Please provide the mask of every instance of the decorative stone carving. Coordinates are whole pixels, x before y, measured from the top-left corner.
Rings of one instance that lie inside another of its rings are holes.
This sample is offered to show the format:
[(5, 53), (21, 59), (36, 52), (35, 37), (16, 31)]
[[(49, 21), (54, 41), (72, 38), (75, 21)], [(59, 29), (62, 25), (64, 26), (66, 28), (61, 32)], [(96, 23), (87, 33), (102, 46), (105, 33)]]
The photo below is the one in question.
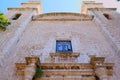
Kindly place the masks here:
[(16, 67), (18, 71), (17, 72), (18, 75), (24, 75), (24, 80), (32, 80), (35, 74), (36, 70), (36, 66), (40, 64), (40, 61), (38, 57), (26, 57), (25, 60), (26, 58), (26, 63), (16, 63)]
[(90, 62), (94, 67), (96, 76), (100, 78), (100, 80), (108, 80), (108, 76), (112, 76), (113, 74), (113, 68), (114, 64), (112, 63), (104, 63), (105, 59), (105, 57), (97, 57), (94, 55), (89, 56), (91, 57), (91, 62)]
[[(32, 79), (35, 74), (36, 65), (41, 67), (43, 70), (43, 75), (45, 76), (49, 76), (49, 78), (45, 77), (39, 78), (36, 80), (53, 80), (55, 79), (64, 80), (62, 79), (67, 80), (95, 80), (95, 75), (101, 80), (108, 80), (109, 76), (112, 76), (113, 74), (113, 70), (112, 72), (114, 64), (112, 63), (104, 63), (105, 58), (103, 57), (97, 57), (94, 55), (90, 56), (91, 58), (91, 63), (85, 63), (87, 64), (83, 63), (40, 63), (39, 58), (40, 57), (26, 57), (26, 64), (20, 63), (16, 63), (16, 67), (18, 71), (22, 71), (21, 72), (19, 72), (17, 73), (23, 76), (24, 76), (24, 80), (32, 80)], [(56, 78), (58, 77), (51, 78), (51, 76), (72, 76), (70, 77), (75, 76), (82, 76), (81, 79), (77, 78)], [(63, 54), (62, 55), (62, 56), (60, 55), (62, 54), (58, 54), (58, 55), (53, 53), (53, 55), (51, 52), (51, 57), (58, 57), (63, 57)], [(77, 53), (77, 56), (75, 55), (68, 55), (68, 54), (65, 56), (64, 57), (69, 57), (69, 58), (73, 57), (78, 57), (79, 56)], [(25, 70), (23, 71), (21, 70)]]
[(13, 11), (19, 10), (17, 11), (29, 10), (33, 11), (33, 10), (37, 11), (37, 8), (8, 8), (8, 10), (15, 10)]
[[(44, 14), (41, 14), (37, 16), (36, 15), (33, 19), (33, 21), (89, 21), (93, 20), (94, 17), (89, 15), (82, 14), (72, 13), (48, 13)], [(74, 17), (74, 18), (73, 19), (73, 17)]]
[(115, 11), (117, 9), (115, 8), (88, 8), (88, 10), (95, 11)]
[(107, 69), (104, 67), (99, 67), (101, 68), (96, 68), (95, 71), (96, 75), (101, 79), (99, 80), (108, 80)]
[(77, 58), (80, 54), (81, 53), (50, 53), (50, 56), (53, 57), (73, 57)]
[(24, 72), (24, 76), (25, 76), (24, 80), (32, 80), (34, 75), (35, 75), (36, 67), (35, 63), (33, 63), (29, 64), (25, 69)]

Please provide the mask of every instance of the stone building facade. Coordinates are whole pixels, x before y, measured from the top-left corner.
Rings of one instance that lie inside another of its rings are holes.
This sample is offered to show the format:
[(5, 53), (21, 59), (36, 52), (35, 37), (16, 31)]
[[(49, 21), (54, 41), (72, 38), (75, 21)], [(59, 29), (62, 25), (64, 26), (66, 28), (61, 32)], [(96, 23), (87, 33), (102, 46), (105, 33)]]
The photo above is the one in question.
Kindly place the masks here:
[(0, 31), (0, 80), (30, 80), (34, 77), (35, 71), (36, 66), (39, 66), (43, 68), (43, 76), (37, 80), (94, 80), (119, 80), (120, 78), (120, 41), (120, 14), (116, 12), (116, 8), (105, 8), (102, 3), (97, 3), (93, 1), (84, 1), (82, 5), (82, 14), (78, 13), (45, 13), (47, 14), (42, 13), (42, 3), (38, 1), (31, 0), (27, 3), (22, 3), (20, 8), (8, 8), (8, 12), (6, 14), (7, 17), (10, 18), (12, 24), (8, 27), (6, 31)]
[(120, 14), (120, 0), (109, 0), (111, 1), (107, 0), (93, 0), (104, 4), (103, 5), (103, 6), (109, 8), (117, 8), (117, 10)]

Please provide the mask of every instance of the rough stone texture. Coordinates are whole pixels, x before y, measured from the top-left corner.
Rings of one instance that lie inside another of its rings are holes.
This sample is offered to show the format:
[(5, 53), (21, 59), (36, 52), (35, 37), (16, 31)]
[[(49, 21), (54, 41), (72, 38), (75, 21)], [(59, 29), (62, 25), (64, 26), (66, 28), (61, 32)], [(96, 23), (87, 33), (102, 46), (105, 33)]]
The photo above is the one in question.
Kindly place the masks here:
[(96, 0), (94, 1), (101, 2), (102, 2), (104, 7), (110, 8), (109, 7), (113, 8), (117, 8), (117, 10), (120, 14), (120, 1), (116, 0), (109, 0), (111, 1), (105, 0)]
[[(119, 80), (120, 78), (120, 57), (119, 53), (120, 51), (120, 29), (119, 24), (120, 14), (119, 14), (114, 11), (108, 11), (104, 13), (108, 13), (112, 16), (112, 20), (107, 20), (103, 15), (104, 11), (99, 11), (91, 12), (94, 14), (95, 18), (94, 20), (84, 21), (85, 20), (79, 21), (43, 21), (35, 20), (31, 21), (32, 17), (35, 13), (32, 9), (31, 11), (25, 10), (20, 10), (16, 9), (18, 10), (9, 10), (7, 14), (5, 15), (10, 18), (17, 13), (22, 13), (22, 15), (19, 19), (15, 21), (11, 20), (13, 22), (12, 23), (5, 32), (1, 31), (0, 32), (0, 62), (1, 60), (0, 67), (0, 80), (23, 80), (23, 77), (20, 77), (16, 75), (16, 71), (15, 64), (17, 62), (25, 62), (24, 58), (29, 56), (36, 55), (40, 56), (41, 62), (44, 63), (50, 63), (51, 58), (50, 57), (50, 53), (55, 53), (56, 47), (56, 40), (71, 40), (72, 44), (73, 52), (78, 53), (80, 53), (80, 57), (79, 55), (77, 62), (80, 63), (89, 63), (90, 61), (89, 57), (87, 56), (91, 55), (102, 56), (106, 58), (105, 62), (110, 63), (115, 63), (114, 70), (114, 75), (108, 80)], [(63, 17), (65, 16), (61, 16), (66, 19), (71, 18), (77, 17), (78, 18), (77, 16), (70, 15)], [(45, 19), (52, 19), (51, 16), (44, 16)], [(54, 18), (60, 19), (62, 17), (58, 16), (60, 17), (55, 16)]]
[[(117, 10), (120, 14), (120, 1), (116, 0), (93, 0), (91, 1), (96, 1), (98, 3), (103, 3), (103, 6), (107, 8), (117, 8)], [(92, 0), (88, 0), (86, 1), (90, 1)]]
[(103, 8), (103, 3), (97, 3), (94, 1), (84, 1), (82, 5), (82, 11), (80, 11), (84, 14), (89, 14), (90, 13), (87, 8), (99, 8), (97, 7), (102, 8)]
[[(13, 50), (14, 48), (23, 32), (27, 26), (25, 25), (29, 25), (28, 24), (31, 20), (32, 14), (33, 16), (33, 11), (24, 11), (26, 12), (20, 11), (16, 11), (12, 12), (14, 11), (9, 11), (6, 16), (9, 16), (10, 20), (12, 17), (13, 16), (17, 13), (22, 13), (22, 14), (18, 20), (11, 20), (11, 24), (12, 23), (8, 28), (6, 31), (0, 31), (0, 50), (1, 54), (0, 52), (1, 57), (4, 56), (8, 55), (11, 50), (12, 52), (12, 48)], [(26, 19), (23, 23), (23, 21), (26, 17)]]
[[(97, 25), (93, 22), (95, 21), (84, 21), (78, 22), (80, 21), (74, 22), (76, 21), (66, 22), (52, 22), (36, 21), (32, 21), (28, 28), (25, 30), (24, 34), (20, 39), (17, 45), (16, 46), (14, 53), (10, 53), (14, 55), (15, 56), (10, 56), (14, 58), (11, 58), (13, 59), (6, 62), (14, 66), (14, 62), (24, 62), (24, 58), (25, 56), (40, 55), (41, 61), (42, 62), (49, 62), (50, 60), (49, 53), (54, 52), (55, 52), (55, 46), (56, 40), (63, 39), (67, 39), (72, 41), (73, 52), (80, 52), (81, 55), (92, 55), (94, 54), (98, 56), (105, 56), (106, 58), (106, 62), (115, 62), (115, 58), (110, 56), (114, 56), (115, 52), (114, 51), (106, 40), (104, 36), (103, 37), (99, 29), (99, 26), (95, 26)], [(79, 58), (78, 60), (83, 60)], [(83, 61), (79, 61), (77, 62), (81, 62)], [(86, 59), (88, 59), (87, 56)], [(9, 62), (12, 61), (11, 63)], [(34, 36), (33, 34), (34, 32)]]
[(28, 2), (30, 3), (23, 3), (21, 4), (21, 8), (36, 8), (37, 10), (37, 15), (42, 14), (42, 6), (41, 2), (36, 2), (38, 3), (32, 2)]
[[(116, 51), (118, 53), (119, 53), (120, 47), (120, 34), (119, 36), (120, 32), (119, 29), (120, 31), (119, 23), (120, 23), (119, 19), (120, 19), (119, 13), (117, 13), (114, 11), (108, 11), (110, 12), (105, 11), (101, 12), (102, 11), (96, 11), (95, 14), (99, 19), (102, 23), (101, 25), (104, 25), (102, 27), (105, 32), (107, 33), (109, 38), (112, 38), (109, 40), (113, 40), (112, 41), (115, 45), (116, 47), (113, 48), (117, 48)], [(111, 16), (111, 19), (109, 20), (102, 14), (107, 13)], [(107, 31), (109, 32), (106, 32)]]
[[(11, 64), (12, 61), (13, 63), (12, 58), (16, 57), (12, 54), (11, 54), (14, 50), (16, 45), (19, 40), (19, 39), (24, 31), (28, 24), (31, 20), (32, 17), (34, 13), (34, 11), (25, 11), (21, 10), (23, 11), (19, 10), (21, 11), (17, 10), (18, 11), (13, 10), (9, 10), (6, 14), (7, 17), (11, 19), (10, 20), (12, 24), (9, 26), (8, 25), (8, 29), (5, 31), (0, 31), (0, 68), (1, 66), (0, 71), (0, 76), (1, 74), (0, 78), (1, 80), (5, 80), (9, 79), (10, 80), (14, 80), (8, 76), (12, 75), (14, 75), (10, 73), (13, 72), (10, 68), (11, 68), (15, 65), (13, 64)], [(20, 16), (18, 20), (12, 20), (12, 17), (16, 14), (18, 13), (22, 13), (22, 15)], [(5, 74), (7, 73), (9, 72), (9, 74)], [(10, 56), (12, 55), (13, 57)], [(10, 63), (9, 62), (7, 61), (10, 61)]]

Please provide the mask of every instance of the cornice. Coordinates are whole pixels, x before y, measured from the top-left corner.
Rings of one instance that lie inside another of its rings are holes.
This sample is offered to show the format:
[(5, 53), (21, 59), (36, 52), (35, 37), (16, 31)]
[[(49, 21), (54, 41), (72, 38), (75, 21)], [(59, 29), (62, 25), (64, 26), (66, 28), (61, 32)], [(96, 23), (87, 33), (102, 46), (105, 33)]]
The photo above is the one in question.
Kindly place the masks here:
[(114, 8), (88, 8), (88, 10), (93, 11), (116, 11), (118, 9)]
[(37, 10), (37, 8), (8, 8), (8, 10), (17, 10), (21, 11), (26, 10)]
[(77, 13), (44, 13), (46, 14), (41, 14), (37, 16), (33, 17), (33, 21), (86, 21), (93, 20), (94, 17), (90, 15), (88, 15)]
[(40, 5), (42, 3), (40, 2), (31, 2), (27, 3), (21, 3), (21, 5), (28, 4), (33, 4)]
[(84, 3), (87, 4), (98, 5), (103, 5), (103, 3)]

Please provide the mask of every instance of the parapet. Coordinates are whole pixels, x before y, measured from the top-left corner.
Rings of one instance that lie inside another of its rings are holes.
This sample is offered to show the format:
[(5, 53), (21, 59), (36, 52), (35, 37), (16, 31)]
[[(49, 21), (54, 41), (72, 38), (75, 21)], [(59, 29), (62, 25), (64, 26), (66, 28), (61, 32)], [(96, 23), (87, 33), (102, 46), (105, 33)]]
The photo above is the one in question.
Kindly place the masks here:
[(33, 21), (89, 21), (93, 20), (94, 17), (90, 15), (81, 14), (77, 13), (48, 13), (44, 14), (41, 14), (37, 16), (36, 15), (33, 19)]

